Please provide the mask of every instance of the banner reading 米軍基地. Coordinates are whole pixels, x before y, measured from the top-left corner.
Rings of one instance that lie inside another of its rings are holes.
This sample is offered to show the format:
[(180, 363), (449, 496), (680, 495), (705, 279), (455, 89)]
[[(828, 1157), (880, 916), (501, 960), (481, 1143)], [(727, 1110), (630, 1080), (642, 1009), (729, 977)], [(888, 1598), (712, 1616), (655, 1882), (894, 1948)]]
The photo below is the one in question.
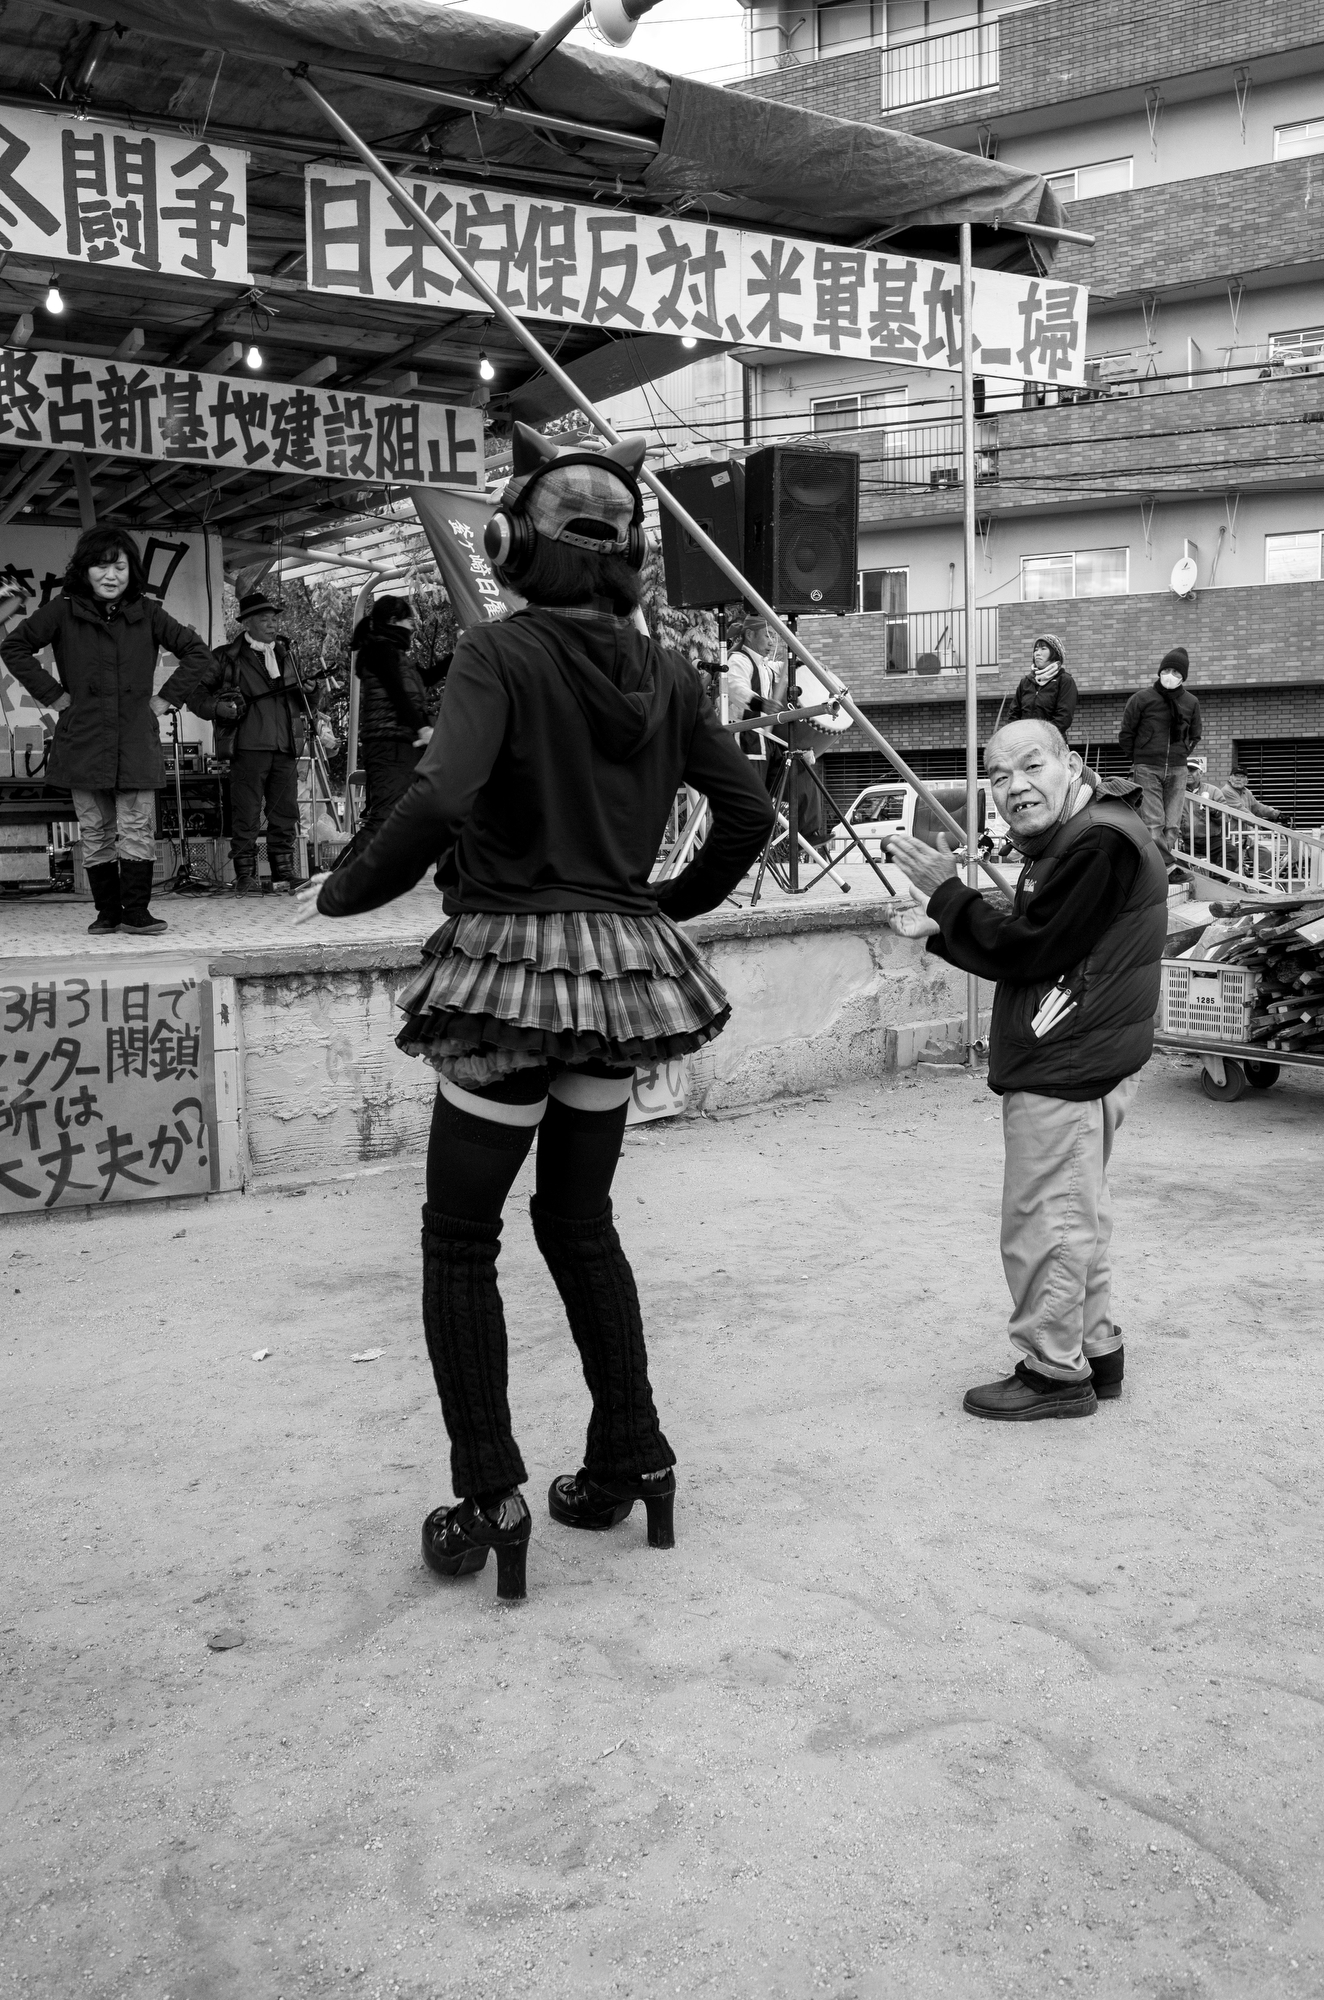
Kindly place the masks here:
[(212, 987), (205, 963), (117, 959), (4, 961), (0, 968), (0, 1216), (218, 1191), (225, 1182), (218, 1129)]
[(17, 447), (92, 453), (246, 472), (279, 472), (379, 484), (404, 483), (479, 488), (483, 461), (483, 424), (480, 410), (287, 384), (28, 349), (0, 347), (0, 443)]
[(194, 277), (225, 284), (250, 283), (246, 222), (246, 152), (199, 138), (185, 131), (147, 133), (77, 115), (0, 106), (0, 252), (134, 272)]
[[(408, 195), (521, 319), (584, 323), (632, 333), (665, 333), (774, 350), (952, 371), (961, 367), (960, 277), (954, 266), (880, 250), (868, 250), (710, 224), (693, 211), (678, 219), (465, 186), (409, 175), (401, 179)], [(399, 301), (446, 311), (490, 311), (398, 199), (362, 169), (317, 166), (305, 169), (307, 278), (310, 289)], [(974, 273), (973, 362), (978, 374), (1073, 386), (1083, 382), (1088, 294), (1083, 286), (979, 269)]]

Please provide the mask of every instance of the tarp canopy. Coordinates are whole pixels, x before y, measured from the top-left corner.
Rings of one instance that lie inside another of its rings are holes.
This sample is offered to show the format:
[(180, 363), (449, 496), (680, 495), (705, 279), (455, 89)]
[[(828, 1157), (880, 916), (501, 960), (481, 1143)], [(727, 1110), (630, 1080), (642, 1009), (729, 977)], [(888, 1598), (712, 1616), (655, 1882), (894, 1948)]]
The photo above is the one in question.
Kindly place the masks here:
[[(1019, 227), (1063, 225), (1061, 208), (1041, 176), (880, 127), (858, 125), (738, 91), (725, 91), (588, 47), (561, 45), (508, 98), (511, 107), (598, 129), (568, 133), (402, 94), (400, 84), (492, 100), (497, 78), (536, 39), (532, 31), (428, 0), (125, 0), (99, 21), (62, 0), (9, 0), (3, 9), (0, 107), (66, 112), (247, 149), (248, 285), (134, 268), (127, 261), (60, 263), (65, 312), (57, 319), (42, 312), (53, 257), (12, 253), (0, 263), (0, 342), (101, 357), (130, 352), (145, 366), (232, 370), (225, 343), (261, 337), (264, 379), (470, 404), (483, 351), (496, 367), (489, 414), (498, 433), (516, 411), (540, 421), (569, 406), (509, 332), (484, 314), (310, 289), (305, 280), (305, 168), (346, 160), (341, 143), (288, 73), (306, 64), (311, 81), (390, 165), (473, 185), (788, 233), (854, 246), (885, 237), (888, 249), (955, 261), (959, 223), (972, 223), (976, 263), (1011, 271), (1045, 267), (1052, 245), (1027, 242)], [(374, 518), (395, 490), (356, 493), (351, 481), (279, 473), (136, 466), (110, 457), (90, 467), (97, 515), (135, 525), (220, 526), (230, 555), (277, 537), (310, 547), (352, 516)], [(627, 334), (595, 324), (549, 324), (538, 329), (563, 366), (602, 394), (665, 375), (713, 346), (684, 349), (671, 333)], [(0, 440), (0, 528), (21, 503), (25, 519), (78, 520), (75, 467)]]

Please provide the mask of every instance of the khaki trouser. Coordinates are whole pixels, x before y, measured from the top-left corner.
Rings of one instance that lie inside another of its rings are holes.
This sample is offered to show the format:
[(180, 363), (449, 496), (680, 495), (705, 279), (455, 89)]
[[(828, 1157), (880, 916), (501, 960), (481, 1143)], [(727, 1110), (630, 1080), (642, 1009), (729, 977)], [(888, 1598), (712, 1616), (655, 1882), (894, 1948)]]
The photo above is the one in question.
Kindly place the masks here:
[(72, 793), (83, 849), (84, 868), (112, 863), (119, 859), (130, 861), (155, 860), (155, 790), (90, 791), (74, 788)]
[(1135, 1096), (1139, 1074), (1126, 1079), (1104, 1098), (1073, 1102), (1025, 1091), (1007, 1092), (1002, 1099), (1005, 1151), (1001, 1246), (1004, 1271), (1014, 1304), (1008, 1328), (1012, 1344), (1031, 1368), (1055, 1380), (1080, 1381), (1089, 1377), (1088, 1358), (1114, 1351), (1122, 1342), (1112, 1322), (1110, 1300), (1112, 1205), (1107, 1172), (1114, 1136)]

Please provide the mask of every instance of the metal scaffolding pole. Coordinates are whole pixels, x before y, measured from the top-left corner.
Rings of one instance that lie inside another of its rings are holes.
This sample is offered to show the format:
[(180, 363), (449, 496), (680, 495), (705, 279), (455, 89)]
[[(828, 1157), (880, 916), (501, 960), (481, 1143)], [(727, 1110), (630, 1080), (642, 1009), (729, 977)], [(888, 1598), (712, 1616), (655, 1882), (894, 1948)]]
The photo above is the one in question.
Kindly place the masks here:
[[(546, 373), (610, 444), (619, 444), (620, 436), (587, 396), (415, 200), (370, 147), (297, 68), (289, 73), (293, 82), (389, 192), (402, 215), (407, 214)], [(744, 598), (785, 642), (790, 653), (804, 661), (870, 741), (877, 745), (928, 806), (939, 824), (963, 843), (966, 831), (861, 709), (838, 676), (815, 656), (646, 465), (639, 477), (734, 586), (733, 594)], [(999, 888), (1010, 894), (1010, 885), (992, 864), (980, 857), (979, 864)]]
[[(973, 293), (971, 224), (960, 224), (960, 295), (962, 422), (962, 465), (966, 690), (966, 787), (967, 883), (976, 888), (978, 877), (976, 859), (979, 826), (977, 673), (978, 663), (976, 587), (975, 428), (973, 365)], [(971, 973), (967, 977), (967, 1062), (973, 1065), (979, 1033), (978, 979)]]

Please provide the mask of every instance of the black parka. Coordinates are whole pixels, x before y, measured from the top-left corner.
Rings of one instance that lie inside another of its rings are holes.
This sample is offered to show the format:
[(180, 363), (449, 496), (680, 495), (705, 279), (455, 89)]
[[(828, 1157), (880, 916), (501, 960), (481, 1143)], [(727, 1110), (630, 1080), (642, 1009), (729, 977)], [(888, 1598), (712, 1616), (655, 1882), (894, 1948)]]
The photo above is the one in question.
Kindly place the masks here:
[[(289, 641), (278, 635), (274, 643), (281, 679), (273, 682), (261, 655), (243, 632), (216, 651), (213, 667), (202, 677), (188, 703), (193, 712), (213, 722), (216, 732), (216, 752), (220, 758), (253, 751), (302, 755), (306, 741), (306, 716), (291, 662)], [(216, 718), (216, 705), (225, 693), (237, 691), (243, 697), (244, 713), (235, 729)]]
[(1017, 685), (1007, 717), (1008, 722), (1027, 719), (1042, 719), (1058, 728), (1064, 737), (1069, 733), (1078, 703), (1078, 689), (1073, 677), (1062, 666), (1056, 675), (1041, 686), (1032, 670), (1023, 677)]
[[(158, 721), (150, 706), (158, 650), (173, 653), (180, 666), (158, 692), (171, 705), (183, 704), (215, 662), (209, 648), (194, 630), (177, 622), (154, 598), (120, 599), (107, 614), (91, 596), (56, 595), (11, 631), (0, 650), (5, 666), (38, 704), (49, 708), (67, 691), (72, 704), (59, 715), (45, 775), (48, 784), (89, 791), (159, 790), (165, 777)], [(58, 678), (46, 672), (37, 655), (48, 645), (53, 650)]]

